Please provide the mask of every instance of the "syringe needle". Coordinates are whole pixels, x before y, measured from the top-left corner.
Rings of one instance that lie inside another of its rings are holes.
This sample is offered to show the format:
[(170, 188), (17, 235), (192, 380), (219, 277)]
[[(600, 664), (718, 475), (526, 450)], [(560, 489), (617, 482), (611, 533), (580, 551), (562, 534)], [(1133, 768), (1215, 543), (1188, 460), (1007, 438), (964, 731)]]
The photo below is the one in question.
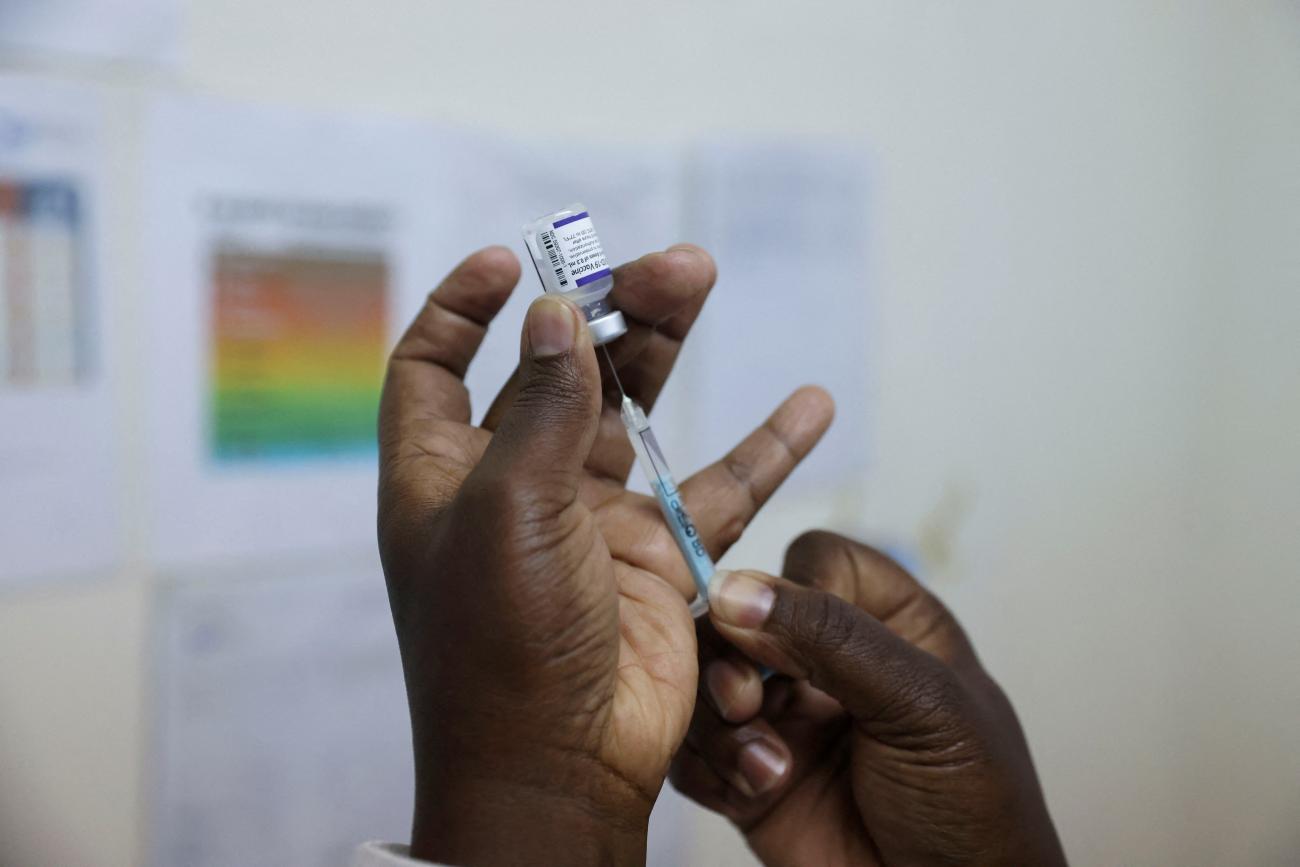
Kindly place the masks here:
[(617, 371), (608, 348), (608, 342), (600, 346), (607, 361), (608, 365), (621, 397), (626, 398), (626, 393), (618, 376)]

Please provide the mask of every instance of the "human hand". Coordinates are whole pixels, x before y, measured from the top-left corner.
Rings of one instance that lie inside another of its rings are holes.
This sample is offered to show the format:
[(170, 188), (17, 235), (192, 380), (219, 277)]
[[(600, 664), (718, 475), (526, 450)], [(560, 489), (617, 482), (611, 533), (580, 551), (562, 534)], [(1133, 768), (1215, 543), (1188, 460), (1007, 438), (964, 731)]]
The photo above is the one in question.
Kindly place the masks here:
[[(689, 720), (698, 678), (695, 637), (686, 602), (695, 594), (692, 580), (653, 499), (624, 489), (634, 457), (621, 423), (612, 385), (604, 390), (589, 333), (576, 307), (551, 295), (534, 301), (525, 323), (520, 366), (479, 427), (470, 424), (469, 399), (461, 379), (491, 320), (519, 277), (519, 263), (505, 248), (490, 248), (467, 258), (437, 289), (392, 354), (381, 407), (379, 519), (380, 546), (406, 677), (415, 751), (416, 801), (411, 850), (415, 857), (457, 864), (634, 863), (643, 860), (647, 817)], [(796, 393), (726, 458), (685, 481), (680, 489), (712, 554), (720, 555), (823, 432), (832, 413), (828, 397), (813, 388)], [(714, 279), (713, 261), (701, 250), (685, 246), (644, 257), (617, 270), (613, 300), (629, 321), (629, 333), (612, 346), (618, 373), (631, 396), (650, 408)]]
[[(963, 630), (944, 606), (896, 563), (871, 548), (827, 532), (811, 532), (800, 537), (788, 548), (782, 579), (756, 572), (718, 573), (710, 593), (712, 628), (702, 626), (702, 696), (670, 778), (680, 791), (734, 821), (765, 865), (1056, 865), (1065, 863), (1020, 727), (1008, 699), (981, 666)], [(750, 659), (786, 675), (763, 684)]]

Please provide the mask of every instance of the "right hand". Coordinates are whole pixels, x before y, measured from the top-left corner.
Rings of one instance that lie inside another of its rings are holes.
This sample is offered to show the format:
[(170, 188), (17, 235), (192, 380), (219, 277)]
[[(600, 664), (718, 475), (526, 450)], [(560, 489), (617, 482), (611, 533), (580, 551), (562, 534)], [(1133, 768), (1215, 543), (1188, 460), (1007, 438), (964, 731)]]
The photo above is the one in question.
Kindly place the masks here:
[[(416, 793), (411, 855), (447, 864), (528, 864), (643, 863), (648, 815), (688, 725), (696, 694), (697, 650), (688, 604), (696, 588), (654, 500), (624, 488), (635, 457), (619, 418), (619, 391), (601, 372), (584, 316), (570, 302), (551, 296), (535, 299), (526, 319), (519, 367), (479, 427), (470, 424), (469, 396), (461, 379), (488, 325), (520, 274), (510, 251), (491, 247), (468, 258), (436, 290), (392, 353), (380, 416), (379, 542), (407, 683), (414, 747)], [(680, 489), (712, 554), (719, 557), (827, 428), (833, 407), (823, 391), (805, 388), (726, 457), (683, 481)], [(629, 332), (614, 349), (614, 361), (630, 395), (650, 408), (713, 281), (713, 260), (699, 248), (681, 245), (618, 268), (615, 299), (629, 321)]]
[[(1008, 699), (982, 667), (962, 629), (946, 608), (898, 565), (875, 550), (828, 532), (812, 532), (799, 537), (787, 550), (783, 579), (757, 572), (719, 572), (710, 591), (712, 628), (702, 628), (701, 693), (686, 744), (674, 763), (671, 780), (682, 793), (733, 820), (765, 865), (978, 864), (1057, 865), (1065, 863), (1020, 726)], [(754, 661), (787, 676), (763, 684)]]

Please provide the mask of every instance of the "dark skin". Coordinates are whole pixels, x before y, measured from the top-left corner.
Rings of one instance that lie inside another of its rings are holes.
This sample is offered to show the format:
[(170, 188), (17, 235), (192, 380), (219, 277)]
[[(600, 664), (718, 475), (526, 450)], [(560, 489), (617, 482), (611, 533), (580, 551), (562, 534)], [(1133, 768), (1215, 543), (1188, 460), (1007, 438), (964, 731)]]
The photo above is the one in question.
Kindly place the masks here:
[[(789, 547), (781, 578), (755, 572), (719, 573), (711, 591), (711, 624), (702, 627), (704, 683), (685, 748), (675, 760), (672, 778), (678, 790), (733, 820), (765, 865), (1048, 865), (1065, 864), (1016, 715), (1005, 695), (982, 667), (966, 635), (950, 612), (893, 560), (866, 546), (825, 531), (802, 535)], [(757, 660), (783, 674), (764, 685), (751, 660)]]
[[(842, 604), (846, 572), (838, 558), (804, 552), (787, 571), (834, 594), (755, 575), (775, 587), (772, 617), (750, 624), (754, 606), (726, 604), (736, 581), (723, 583), (703, 644), (707, 660), (726, 655), (734, 676), (708, 679), (726, 698), (727, 716), (696, 700), (701, 660), (687, 602), (695, 593), (690, 577), (653, 500), (625, 490), (634, 457), (619, 419), (612, 378), (603, 374), (579, 311), (556, 297), (534, 301), (523, 332), (520, 366), (477, 427), (461, 380), (489, 324), (520, 277), (518, 260), (502, 247), (469, 256), (437, 289), (392, 353), (380, 411), (379, 542), (406, 676), (415, 754), (416, 800), (410, 853), (417, 858), (464, 865), (643, 864), (648, 815), (676, 753), (678, 785), (742, 823), (756, 852), (773, 863), (946, 863), (965, 856), (987, 863), (1046, 863), (1055, 839), (1018, 729), (1001, 693), (981, 687), (973, 652), (945, 657), (913, 646), (869, 615), (874, 578)], [(720, 557), (827, 428), (833, 409), (826, 393), (810, 387), (796, 392), (728, 455), (682, 483), (682, 493), (713, 556)], [(630, 332), (613, 345), (615, 367), (629, 394), (650, 410), (714, 281), (713, 261), (700, 249), (684, 244), (618, 268), (613, 301), (629, 320)], [(788, 766), (748, 801), (718, 783), (755, 767), (736, 732), (760, 738)], [(908, 746), (943, 760), (920, 801), (857, 770), (905, 767)], [(856, 665), (829, 665), (827, 647), (850, 637)], [(877, 664), (885, 664), (901, 688), (879, 704)], [(790, 675), (763, 689), (748, 657)], [(878, 741), (897, 765), (861, 763)], [(834, 813), (800, 821), (798, 806)], [(870, 624), (847, 628), (846, 609)], [(988, 794), (1001, 796), (993, 808), (974, 802)], [(949, 634), (937, 626), (921, 643)]]
[[(642, 864), (648, 815), (688, 725), (696, 691), (697, 648), (687, 604), (695, 588), (653, 500), (624, 488), (634, 458), (580, 312), (560, 298), (541, 298), (530, 308), (522, 342), (520, 367), (476, 428), (461, 378), (490, 321), (519, 278), (519, 263), (505, 248), (489, 248), (468, 258), (439, 286), (392, 354), (381, 409), (380, 546), (407, 680), (416, 764), (416, 803), (411, 849), (413, 856), (453, 864)], [(795, 393), (729, 455), (685, 481), (680, 489), (715, 557), (724, 551), (827, 427), (833, 407), (823, 391), (808, 388)], [(715, 277), (712, 260), (697, 248), (684, 246), (645, 257), (617, 270), (614, 301), (630, 321), (630, 332), (614, 346), (619, 375), (631, 396), (651, 407)]]

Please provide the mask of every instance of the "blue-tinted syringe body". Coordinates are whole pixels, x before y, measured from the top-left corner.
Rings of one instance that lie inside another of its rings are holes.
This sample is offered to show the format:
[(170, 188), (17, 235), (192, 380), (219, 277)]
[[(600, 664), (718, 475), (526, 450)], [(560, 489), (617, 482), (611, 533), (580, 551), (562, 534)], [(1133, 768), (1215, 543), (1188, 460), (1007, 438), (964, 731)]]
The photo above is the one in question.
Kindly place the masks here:
[(697, 589), (697, 595), (690, 607), (692, 615), (697, 617), (707, 611), (707, 593), (709, 582), (715, 571), (715, 566), (697, 529), (686, 508), (677, 486), (642, 408), (625, 395), (622, 402), (621, 417), (632, 445), (658, 503), (667, 525), (688, 567)]

